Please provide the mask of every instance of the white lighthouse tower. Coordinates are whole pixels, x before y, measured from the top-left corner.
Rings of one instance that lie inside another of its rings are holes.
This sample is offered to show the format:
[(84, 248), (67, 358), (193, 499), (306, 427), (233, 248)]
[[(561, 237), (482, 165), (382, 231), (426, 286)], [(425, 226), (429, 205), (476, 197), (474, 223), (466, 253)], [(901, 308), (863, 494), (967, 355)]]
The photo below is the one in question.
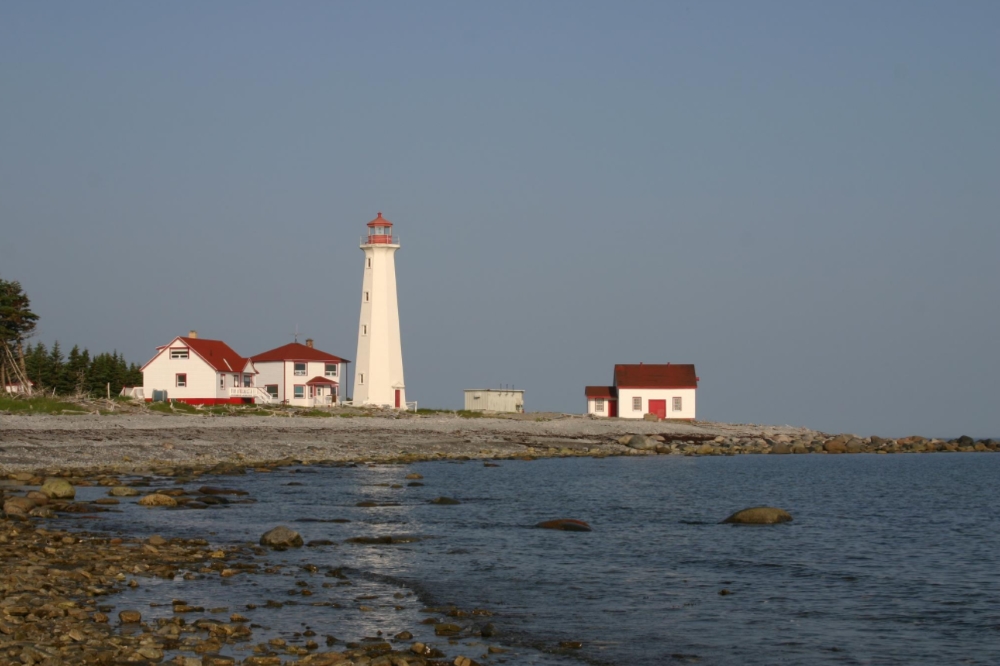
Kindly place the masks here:
[(394, 255), (400, 246), (397, 238), (392, 235), (392, 224), (379, 211), (377, 218), (368, 223), (368, 236), (362, 238), (360, 248), (364, 251), (365, 258), (353, 399), (353, 405), (378, 405), (405, 409), (406, 404), (397, 299)]

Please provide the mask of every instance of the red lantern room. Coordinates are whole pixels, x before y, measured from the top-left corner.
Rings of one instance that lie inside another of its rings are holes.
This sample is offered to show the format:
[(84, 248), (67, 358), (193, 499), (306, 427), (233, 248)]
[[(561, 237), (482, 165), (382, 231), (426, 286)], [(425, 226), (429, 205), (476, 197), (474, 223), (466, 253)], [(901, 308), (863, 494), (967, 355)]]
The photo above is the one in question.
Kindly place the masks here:
[(398, 244), (398, 240), (394, 239), (392, 235), (392, 223), (382, 217), (382, 213), (379, 211), (377, 217), (367, 224), (369, 230), (367, 240), (367, 244)]

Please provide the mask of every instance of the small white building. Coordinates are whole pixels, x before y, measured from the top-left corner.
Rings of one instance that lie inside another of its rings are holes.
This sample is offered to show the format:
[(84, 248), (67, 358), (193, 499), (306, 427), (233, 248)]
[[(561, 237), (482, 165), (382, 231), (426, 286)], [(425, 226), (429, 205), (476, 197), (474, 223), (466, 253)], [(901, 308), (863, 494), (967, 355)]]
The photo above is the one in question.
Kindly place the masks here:
[(465, 397), (465, 411), (487, 411), (524, 413), (524, 390), (506, 389), (466, 389), (464, 393)]
[(12, 380), (5, 384), (4, 389), (6, 393), (15, 394), (31, 393), (31, 391), (35, 385), (35, 383), (29, 379), (27, 387), (16, 380)]
[(349, 361), (315, 348), (312, 339), (307, 339), (305, 344), (294, 342), (250, 357), (258, 373), (257, 383), (275, 402), (305, 407), (338, 405), (343, 401), (341, 383), (346, 377), (346, 365)]
[(692, 420), (696, 418), (696, 395), (699, 379), (692, 364), (641, 364), (619, 364), (614, 367), (614, 386), (589, 386), (585, 388), (588, 414), (599, 417), (642, 418), (649, 412), (663, 419), (675, 419)]
[(269, 396), (256, 386), (256, 371), (250, 359), (241, 357), (223, 341), (197, 338), (197, 331), (191, 331), (187, 337), (177, 337), (166, 345), (157, 348), (157, 354), (141, 368), (143, 375), (142, 392), (137, 396), (151, 402), (155, 397), (198, 405), (241, 404), (269, 401)]

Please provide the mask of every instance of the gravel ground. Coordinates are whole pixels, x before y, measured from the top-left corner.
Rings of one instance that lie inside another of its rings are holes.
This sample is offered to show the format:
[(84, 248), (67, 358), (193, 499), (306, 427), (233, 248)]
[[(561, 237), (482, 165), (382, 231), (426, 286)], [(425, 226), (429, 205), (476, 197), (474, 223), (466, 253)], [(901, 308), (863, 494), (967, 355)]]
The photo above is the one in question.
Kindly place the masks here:
[(285, 459), (375, 461), (397, 458), (482, 457), (521, 455), (549, 455), (564, 452), (616, 455), (633, 452), (617, 443), (619, 437), (627, 433), (658, 434), (671, 438), (688, 437), (701, 440), (711, 437), (769, 437), (781, 434), (804, 437), (815, 431), (787, 426), (740, 425), (719, 423), (591, 419), (573, 415), (529, 414), (514, 418), (462, 418), (455, 415), (401, 416), (390, 412), (349, 418), (130, 414), (110, 415), (0, 416), (0, 472), (45, 468), (80, 468), (113, 466), (123, 470), (144, 469), (161, 465), (196, 464), (203, 465), (229, 461), (249, 464)]

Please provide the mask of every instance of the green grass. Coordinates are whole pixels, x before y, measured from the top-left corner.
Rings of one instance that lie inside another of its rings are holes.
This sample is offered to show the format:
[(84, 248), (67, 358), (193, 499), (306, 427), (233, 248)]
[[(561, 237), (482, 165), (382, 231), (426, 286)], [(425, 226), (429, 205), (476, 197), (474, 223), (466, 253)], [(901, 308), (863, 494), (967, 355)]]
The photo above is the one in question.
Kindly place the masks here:
[(428, 415), (439, 414), (451, 414), (455, 413), (454, 410), (442, 409), (420, 408), (416, 410), (416, 414)]
[(6, 395), (0, 395), (0, 411), (7, 411), (18, 414), (61, 414), (64, 409), (76, 413), (88, 413), (86, 410), (77, 405), (54, 398), (43, 396), (29, 397), (14, 397)]
[(466, 410), (457, 410), (455, 413), (462, 418), (484, 418), (484, 412)]
[(298, 413), (297, 416), (312, 417), (331, 417), (335, 415), (332, 412), (314, 409), (303, 411)]
[(165, 402), (155, 402), (149, 404), (149, 410), (166, 414), (174, 414), (181, 413), (192, 414), (201, 413), (197, 407), (181, 402), (174, 401), (169, 403)]

